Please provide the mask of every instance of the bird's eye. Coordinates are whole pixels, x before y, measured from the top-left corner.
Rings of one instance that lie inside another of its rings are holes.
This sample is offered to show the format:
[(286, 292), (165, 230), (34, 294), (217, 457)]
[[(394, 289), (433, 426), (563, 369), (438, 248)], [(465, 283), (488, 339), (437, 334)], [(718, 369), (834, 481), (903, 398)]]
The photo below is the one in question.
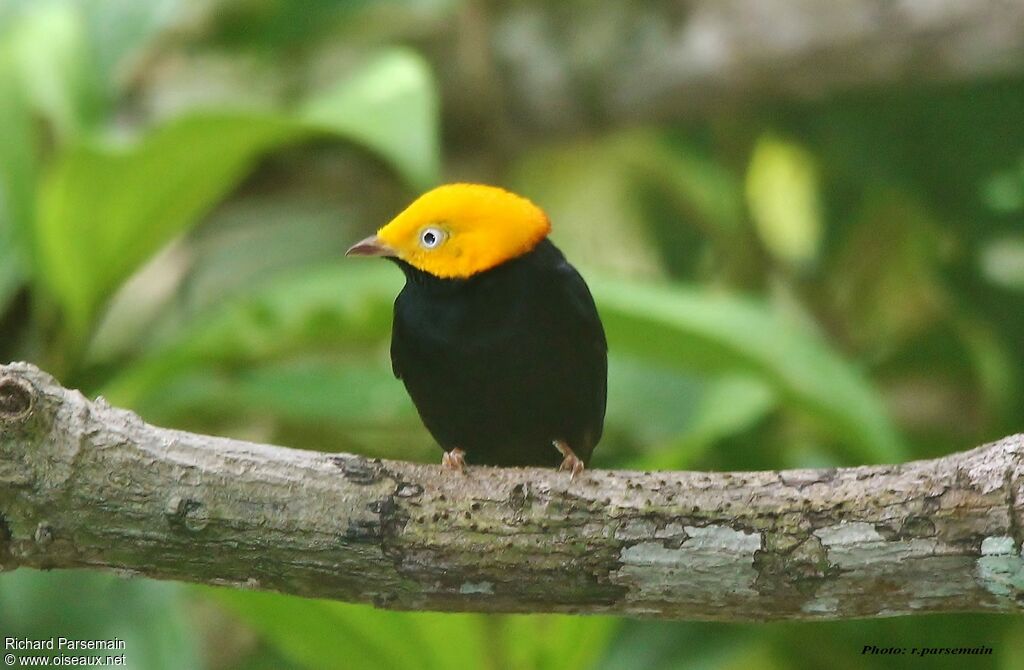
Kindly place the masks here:
[(441, 229), (434, 227), (428, 227), (423, 230), (420, 235), (420, 242), (423, 247), (427, 249), (434, 249), (442, 243), (446, 237), (446, 233)]

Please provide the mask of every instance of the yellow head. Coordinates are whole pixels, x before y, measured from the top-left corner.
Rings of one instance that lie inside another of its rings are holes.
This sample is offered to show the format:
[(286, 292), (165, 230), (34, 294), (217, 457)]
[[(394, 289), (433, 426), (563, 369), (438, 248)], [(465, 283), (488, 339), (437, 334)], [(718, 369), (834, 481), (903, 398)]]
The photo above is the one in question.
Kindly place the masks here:
[(474, 184), (450, 184), (435, 188), (421, 196), (374, 235), (348, 249), (347, 255), (393, 256), (422, 271), (441, 278), (466, 278), (492, 268), (532, 250), (550, 231), (549, 221), (542, 210), (527, 199), (496, 187)]

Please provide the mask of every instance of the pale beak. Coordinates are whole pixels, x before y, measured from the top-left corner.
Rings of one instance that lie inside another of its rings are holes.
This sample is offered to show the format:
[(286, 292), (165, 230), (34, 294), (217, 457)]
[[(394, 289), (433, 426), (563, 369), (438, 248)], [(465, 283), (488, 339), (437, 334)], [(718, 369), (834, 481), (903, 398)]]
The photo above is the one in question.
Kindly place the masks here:
[(397, 256), (397, 252), (391, 247), (374, 234), (351, 246), (346, 252), (345, 256), (373, 256), (392, 257)]

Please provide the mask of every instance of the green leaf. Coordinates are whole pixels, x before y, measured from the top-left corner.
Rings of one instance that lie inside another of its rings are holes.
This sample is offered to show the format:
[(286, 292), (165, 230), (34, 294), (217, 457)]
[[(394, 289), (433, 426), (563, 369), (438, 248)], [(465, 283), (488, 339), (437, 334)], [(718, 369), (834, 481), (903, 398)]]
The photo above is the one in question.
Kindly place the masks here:
[(844, 338), (856, 348), (877, 358), (888, 355), (894, 348), (911, 341), (948, 317), (952, 296), (943, 275), (944, 248), (951, 244), (948, 227), (908, 193), (886, 189), (867, 193), (860, 213), (852, 220), (837, 252), (831, 257), (827, 275), (836, 320), (844, 332)]
[(989, 324), (971, 316), (962, 315), (953, 319), (952, 324), (958, 335), (964, 349), (965, 357), (971, 362), (978, 387), (984, 398), (986, 409), (1000, 419), (1011, 419), (1015, 400), (1020, 397), (1020, 383), (1019, 368), (1004, 342), (1005, 334), (1000, 333)]
[(577, 140), (570, 144), (526, 152), (510, 172), (509, 181), (514, 190), (529, 197), (542, 206), (555, 225), (553, 240), (571, 257), (586, 257), (590, 266), (619, 275), (653, 277), (663, 275), (661, 255), (648, 231), (633, 186), (634, 171), (628, 157), (638, 150), (631, 147), (636, 137), (629, 135), (606, 140)]
[(244, 370), (232, 389), (240, 394), (234, 399), (238, 406), (257, 411), (272, 412), (291, 420), (313, 423), (346, 421), (353, 423), (379, 423), (415, 419), (416, 415), (403, 389), (386, 365), (370, 365), (349, 361), (332, 365), (326, 361), (314, 359)]
[(371, 669), (412, 668), (437, 669), (482, 667), (490, 654), (485, 646), (486, 633), (481, 615), (394, 612), (375, 609), (369, 606), (299, 598), (275, 594), (221, 589), (203, 589), (215, 600), (239, 616), (286, 656), (314, 670), (348, 669), (354, 667)]
[(897, 462), (906, 454), (879, 397), (863, 377), (815, 335), (777, 316), (760, 304), (740, 298), (678, 287), (659, 286), (618, 280), (589, 279), (613, 350), (681, 369), (752, 373), (773, 385), (784, 402), (821, 419), (837, 440), (855, 448), (860, 460)]
[(799, 266), (806, 265), (816, 259), (823, 232), (822, 219), (818, 197), (818, 181), (817, 170), (812, 156), (800, 146), (769, 135), (758, 140), (751, 158), (746, 179), (746, 190), (748, 205), (757, 231), (770, 252), (786, 263)]
[(607, 616), (532, 615), (517, 615), (504, 618), (503, 634), (504, 640), (503, 648), (507, 650), (511, 667), (544, 670), (584, 670), (594, 667), (607, 651), (613, 636), (621, 624), (621, 619)]
[(508, 667), (542, 670), (582, 670), (592, 667), (604, 653), (620, 622), (613, 617), (546, 615), (515, 616), (387, 611), (365, 606), (318, 600), (309, 600), (274, 594), (216, 589), (203, 589), (215, 600), (239, 616), (286, 656), (310, 668), (328, 670), (335, 668), (422, 668), (428, 670), (446, 670), (453, 668)]
[(992, 284), (1004, 288), (1024, 291), (1024, 234), (1008, 235), (985, 241), (980, 252), (979, 263), (981, 267), (981, 274)]
[[(695, 411), (708, 383), (698, 375), (669, 368), (650, 360), (627, 355), (613, 349), (610, 353), (608, 363), (608, 393), (605, 426), (610, 435), (618, 432), (628, 436), (631, 441), (643, 447), (661, 444), (685, 432), (694, 420)], [(607, 467), (603, 452), (599, 457), (602, 467)], [(644, 412), (637, 412), (637, 407), (644, 407)]]
[(663, 621), (652, 619), (630, 619), (623, 622), (622, 631), (605, 657), (595, 666), (597, 670), (618, 670), (622, 668), (643, 668), (647, 670), (676, 670), (680, 668), (691, 668), (703, 670), (729, 670), (743, 668), (739, 660), (749, 660), (754, 649), (763, 650), (763, 641), (767, 635), (768, 627), (739, 624), (723, 624), (719, 622)]
[(983, 183), (981, 190), (981, 198), (986, 205), (995, 212), (1006, 214), (1018, 212), (1024, 209), (1024, 169), (1019, 173), (1012, 171), (999, 172), (993, 175)]
[(65, 308), (73, 335), (83, 336), (100, 305), (126, 277), (158, 249), (198, 220), (244, 176), (261, 152), (300, 135), (301, 129), (278, 118), (238, 114), (197, 114), (171, 122), (128, 149), (90, 143), (79, 145), (62, 156), (43, 182), (36, 235), (38, 274)]
[(0, 627), (5, 635), (44, 640), (59, 636), (81, 640), (118, 638), (125, 641), (124, 654), (127, 667), (166, 670), (201, 667), (194, 630), (186, 614), (185, 589), (180, 584), (143, 579), (125, 579), (114, 575), (85, 570), (42, 571), (22, 569), (0, 575)]
[(335, 427), (340, 431), (366, 426), (418, 425), (417, 415), (401, 384), (382, 361), (374, 364), (320, 357), (300, 357), (295, 359), (245, 365), (235, 369), (210, 363), (171, 370), (132, 404), (133, 408), (151, 420), (163, 421), (206, 415), (224, 418), (232, 416), (253, 417), (271, 417), (288, 422), (320, 427)]
[(21, 281), (21, 268), (8, 242), (3, 239), (2, 233), (0, 233), (0, 314), (3, 314)]
[(7, 50), (0, 49), (0, 312), (2, 312), (11, 294), (22, 281), (26, 256), (30, 223), (34, 215), (34, 187), (35, 171), (34, 136), (31, 116), (24, 93), (20, 86), (13, 60)]
[(33, 105), (52, 125), (58, 137), (63, 140), (73, 138), (96, 122), (102, 107), (102, 84), (95, 70), (82, 13), (74, 2), (46, 2), (25, 11), (14, 21), (7, 39), (18, 67), (20, 77)]
[(413, 51), (392, 50), (373, 60), (357, 74), (310, 100), (302, 109), (302, 118), (312, 124), (366, 145), (389, 161), (419, 191), (436, 184), (440, 173), (440, 154), (438, 124), (438, 102), (429, 65)]
[(123, 82), (125, 62), (145, 49), (145, 43), (167, 24), (178, 8), (180, 0), (157, 0), (141, 3), (130, 0), (78, 0), (70, 1), (27, 3), (25, 7), (13, 11), (4, 37), (17, 62), (21, 79), (34, 107), (51, 125), (60, 141), (72, 140), (103, 122), (115, 97), (117, 84)]
[(436, 112), (432, 82), (423, 62), (404, 52), (392, 52), (380, 58), (329, 95), (315, 101), (298, 117), (289, 114), (244, 112), (198, 112), (180, 117), (144, 136), (139, 142), (124, 147), (93, 140), (80, 142), (61, 155), (43, 181), (35, 235), (38, 275), (65, 310), (73, 341), (82, 341), (101, 306), (122, 281), (163, 245), (193, 225), (240, 182), (261, 155), (281, 145), (326, 134), (361, 143), (378, 152), (414, 183), (425, 184), (437, 179)]
[[(855, 448), (860, 459), (868, 461), (899, 461), (905, 453), (876, 393), (862, 376), (814, 334), (783, 319), (759, 303), (726, 295), (631, 281), (590, 278), (613, 354), (632, 356), (666, 369), (746, 374), (768, 384), (783, 402), (820, 419), (838, 441)], [(401, 285), (401, 275), (385, 264), (343, 262), (280, 276), (219, 307), (181, 328), (176, 337), (154, 348), (140, 362), (112, 381), (102, 393), (114, 403), (132, 406), (170, 376), (197, 364), (245, 365), (297, 352), (318, 350), (355, 351), (386, 339), (393, 299)], [(771, 404), (763, 389), (743, 388), (750, 397), (750, 421)], [(702, 434), (711, 435), (721, 426), (717, 411), (709, 410), (708, 427), (700, 428)]]
[(703, 226), (709, 234), (736, 233), (743, 222), (742, 190), (737, 179), (721, 164), (682, 141), (672, 141), (662, 133), (653, 133), (649, 131), (631, 131), (620, 138), (623, 156), (637, 171), (671, 197), (680, 211), (688, 214), (687, 219)]
[(160, 36), (160, 32), (182, 20), (184, 0), (150, 0), (144, 3), (133, 0), (77, 0), (84, 18), (89, 48), (94, 55), (97, 80), (109, 89), (124, 83), (126, 71), (137, 65), (136, 61)]
[(139, 359), (123, 367), (99, 391), (111, 401), (133, 408), (151, 421), (215, 434), (235, 426), (258, 424), (269, 432), (262, 439), (331, 451), (343, 450), (370, 455), (433, 461), (437, 453), (401, 383), (393, 377), (384, 345), (390, 323), (391, 302), (401, 285), (401, 273), (385, 262), (334, 262), (330, 265), (299, 268), (274, 275), (175, 324), (168, 321), (162, 340), (143, 348)]
[(650, 454), (633, 466), (639, 469), (674, 470), (692, 468), (699, 457), (720, 440), (748, 429), (763, 419), (778, 406), (778, 399), (774, 388), (763, 380), (752, 376), (726, 374), (711, 381), (702, 395), (686, 430), (668, 444)]
[(363, 348), (376, 345), (386, 336), (390, 322), (391, 304), (401, 285), (401, 274), (387, 264), (350, 261), (303, 269), (273, 277), (181, 324), (170, 337), (152, 346), (136, 364), (126, 368), (104, 388), (103, 393), (112, 403), (133, 407), (166, 380), (196, 365), (224, 365), (243, 366), (298, 352)]

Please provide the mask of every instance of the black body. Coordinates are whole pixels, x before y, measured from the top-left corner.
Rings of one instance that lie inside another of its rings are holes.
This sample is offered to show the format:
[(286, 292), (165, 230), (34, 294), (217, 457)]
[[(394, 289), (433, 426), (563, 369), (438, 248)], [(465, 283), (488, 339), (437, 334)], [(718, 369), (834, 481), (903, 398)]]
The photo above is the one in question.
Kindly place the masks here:
[(603, 328), (585, 281), (550, 241), (545, 240), (529, 253), (466, 279), (441, 279), (398, 261), (408, 280), (395, 302), (391, 355), (394, 374), (402, 379), (426, 427), (444, 450), (463, 448), (469, 464), (557, 466), (563, 458), (551, 441), (562, 440), (586, 463), (601, 436), (606, 405), (607, 347)]

